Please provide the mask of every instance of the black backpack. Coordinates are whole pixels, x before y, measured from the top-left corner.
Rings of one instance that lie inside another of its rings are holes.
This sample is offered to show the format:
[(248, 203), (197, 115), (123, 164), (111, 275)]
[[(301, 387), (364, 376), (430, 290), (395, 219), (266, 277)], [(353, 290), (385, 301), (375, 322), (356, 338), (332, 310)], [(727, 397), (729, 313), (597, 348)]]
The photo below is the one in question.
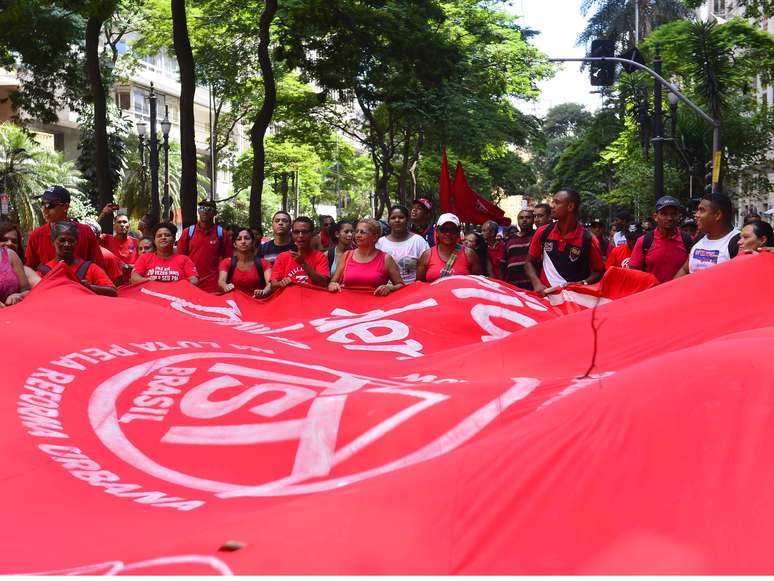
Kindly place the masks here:
[[(254, 258), (254, 265), (258, 273), (260, 282), (260, 289), (263, 289), (266, 285), (266, 283), (261, 261), (261, 257), (257, 255)], [(226, 281), (229, 285), (232, 281), (233, 275), (237, 267), (238, 258), (236, 256), (232, 256), (230, 260), (230, 264), (229, 269), (227, 273), (227, 279)]]
[[(84, 280), (87, 272), (92, 263), (91, 261), (85, 260), (79, 266), (75, 273), (76, 277), (80, 280)], [(37, 269), (44, 277), (51, 272), (51, 268), (44, 264), (40, 264)]]

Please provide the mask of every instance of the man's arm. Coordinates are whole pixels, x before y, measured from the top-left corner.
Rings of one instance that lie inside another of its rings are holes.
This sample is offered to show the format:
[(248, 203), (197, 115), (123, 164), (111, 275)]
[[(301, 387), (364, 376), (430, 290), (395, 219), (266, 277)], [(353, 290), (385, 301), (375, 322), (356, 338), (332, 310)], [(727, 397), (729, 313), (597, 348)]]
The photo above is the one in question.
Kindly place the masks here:
[[(298, 255), (297, 261), (309, 277), (313, 284), (323, 287), (327, 287), (330, 280), (330, 276), (317, 271), (305, 258), (300, 255)], [(325, 265), (327, 268), (327, 258), (325, 258)]]
[(541, 296), (545, 295), (546, 286), (544, 285), (539, 277), (536, 266), (537, 261), (528, 253), (526, 261), (524, 264), (524, 271), (531, 283), (533, 288), (533, 291)]
[(673, 280), (677, 279), (681, 277), (689, 274), (689, 259), (687, 259), (683, 266), (682, 266), (680, 270), (679, 269), (675, 275), (674, 274)]
[(629, 268), (639, 270), (645, 270), (645, 257), (643, 251), (643, 246), (644, 236), (640, 236), (637, 240), (633, 249), (632, 252), (629, 263)]

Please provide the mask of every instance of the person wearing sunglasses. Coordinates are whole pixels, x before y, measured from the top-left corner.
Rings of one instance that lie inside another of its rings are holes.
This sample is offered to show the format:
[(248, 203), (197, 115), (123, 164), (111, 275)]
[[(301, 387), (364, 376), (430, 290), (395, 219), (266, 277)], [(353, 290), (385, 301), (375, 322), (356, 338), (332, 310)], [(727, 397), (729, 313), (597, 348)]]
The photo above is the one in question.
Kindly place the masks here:
[(219, 277), (219, 265), (222, 259), (231, 257), (233, 253), (233, 247), (228, 230), (213, 222), (217, 213), (216, 203), (210, 199), (199, 202), (197, 209), (198, 215), (198, 223), (183, 230), (177, 245), (178, 254), (189, 256), (195, 265), (199, 276), (199, 288), (209, 293), (217, 293), (221, 290), (218, 285)]
[(343, 288), (374, 289), (374, 296), (385, 296), (405, 286), (397, 263), (390, 255), (376, 247), (376, 243), (380, 238), (382, 230), (380, 223), (374, 219), (363, 219), (358, 222), (355, 232), (356, 249), (345, 254), (342, 267), (336, 270), (333, 281), (327, 286), (330, 292), (339, 292)]
[(283, 288), (291, 284), (313, 285), (327, 288), (330, 278), (330, 272), (326, 255), (312, 247), (312, 241), (314, 234), (314, 223), (310, 218), (303, 216), (295, 219), (291, 226), (291, 236), (296, 249), (280, 253), (277, 257), (272, 268), (271, 281), (272, 290)]
[[(42, 213), (46, 223), (32, 231), (28, 240), (25, 262), (28, 267), (35, 269), (40, 265), (45, 264), (56, 258), (56, 251), (52, 242), (51, 231), (51, 225), (55, 223), (68, 220), (68, 214), (71, 197), (69, 191), (61, 186), (51, 186), (39, 197)], [(79, 232), (74, 254), (78, 259), (90, 261), (100, 267), (104, 268), (104, 263), (101, 250), (96, 236), (90, 227), (70, 220), (75, 224)]]
[(417, 280), (425, 282), (432, 282), (443, 277), (459, 275), (481, 275), (481, 267), (479, 259), (474, 251), (460, 242), (460, 222), (458, 217), (451, 213), (445, 213), (440, 216), (436, 224), (436, 245), (423, 253), (417, 267)]

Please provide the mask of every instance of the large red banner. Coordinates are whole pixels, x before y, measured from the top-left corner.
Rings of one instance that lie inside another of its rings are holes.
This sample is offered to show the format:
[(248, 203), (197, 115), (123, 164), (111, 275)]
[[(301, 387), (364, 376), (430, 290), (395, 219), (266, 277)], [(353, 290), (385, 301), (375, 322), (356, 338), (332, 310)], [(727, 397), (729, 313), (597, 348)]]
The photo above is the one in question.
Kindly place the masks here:
[(774, 333), (768, 286), (774, 275), (774, 256), (746, 258), (651, 289), (652, 279), (615, 269), (595, 289), (570, 288), (552, 302), (481, 277), (453, 277), (431, 285), (417, 284), (386, 297), (292, 287), (263, 303), (238, 294), (211, 297), (186, 283), (149, 283), (129, 288), (117, 299), (97, 297), (59, 272), (44, 280), (20, 306), (0, 310), (3, 328), (4, 388), (0, 394), (1, 440), (0, 573), (276, 573), (724, 573), (765, 573), (774, 570), (768, 543), (774, 511), (770, 489), (774, 396), (771, 391), (774, 364), (768, 354)]

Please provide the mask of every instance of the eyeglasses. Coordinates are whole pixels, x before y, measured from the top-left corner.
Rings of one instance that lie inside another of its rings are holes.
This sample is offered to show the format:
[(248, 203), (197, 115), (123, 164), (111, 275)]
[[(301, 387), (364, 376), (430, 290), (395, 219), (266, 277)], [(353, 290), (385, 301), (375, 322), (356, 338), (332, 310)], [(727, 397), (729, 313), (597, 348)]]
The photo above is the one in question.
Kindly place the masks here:
[(41, 204), (41, 208), (45, 210), (49, 210), (59, 206), (61, 206), (65, 204), (61, 202), (42, 202)]
[(454, 234), (459, 233), (459, 228), (455, 226), (446, 226), (438, 228), (438, 232), (445, 234)]
[(311, 230), (306, 230), (308, 229), (301, 230), (295, 229), (290, 232), (294, 235), (298, 236), (309, 235), (311, 234)]
[(200, 212), (206, 212), (204, 213), (211, 212), (215, 212), (215, 208), (213, 208), (209, 206), (198, 206), (197, 211)]

